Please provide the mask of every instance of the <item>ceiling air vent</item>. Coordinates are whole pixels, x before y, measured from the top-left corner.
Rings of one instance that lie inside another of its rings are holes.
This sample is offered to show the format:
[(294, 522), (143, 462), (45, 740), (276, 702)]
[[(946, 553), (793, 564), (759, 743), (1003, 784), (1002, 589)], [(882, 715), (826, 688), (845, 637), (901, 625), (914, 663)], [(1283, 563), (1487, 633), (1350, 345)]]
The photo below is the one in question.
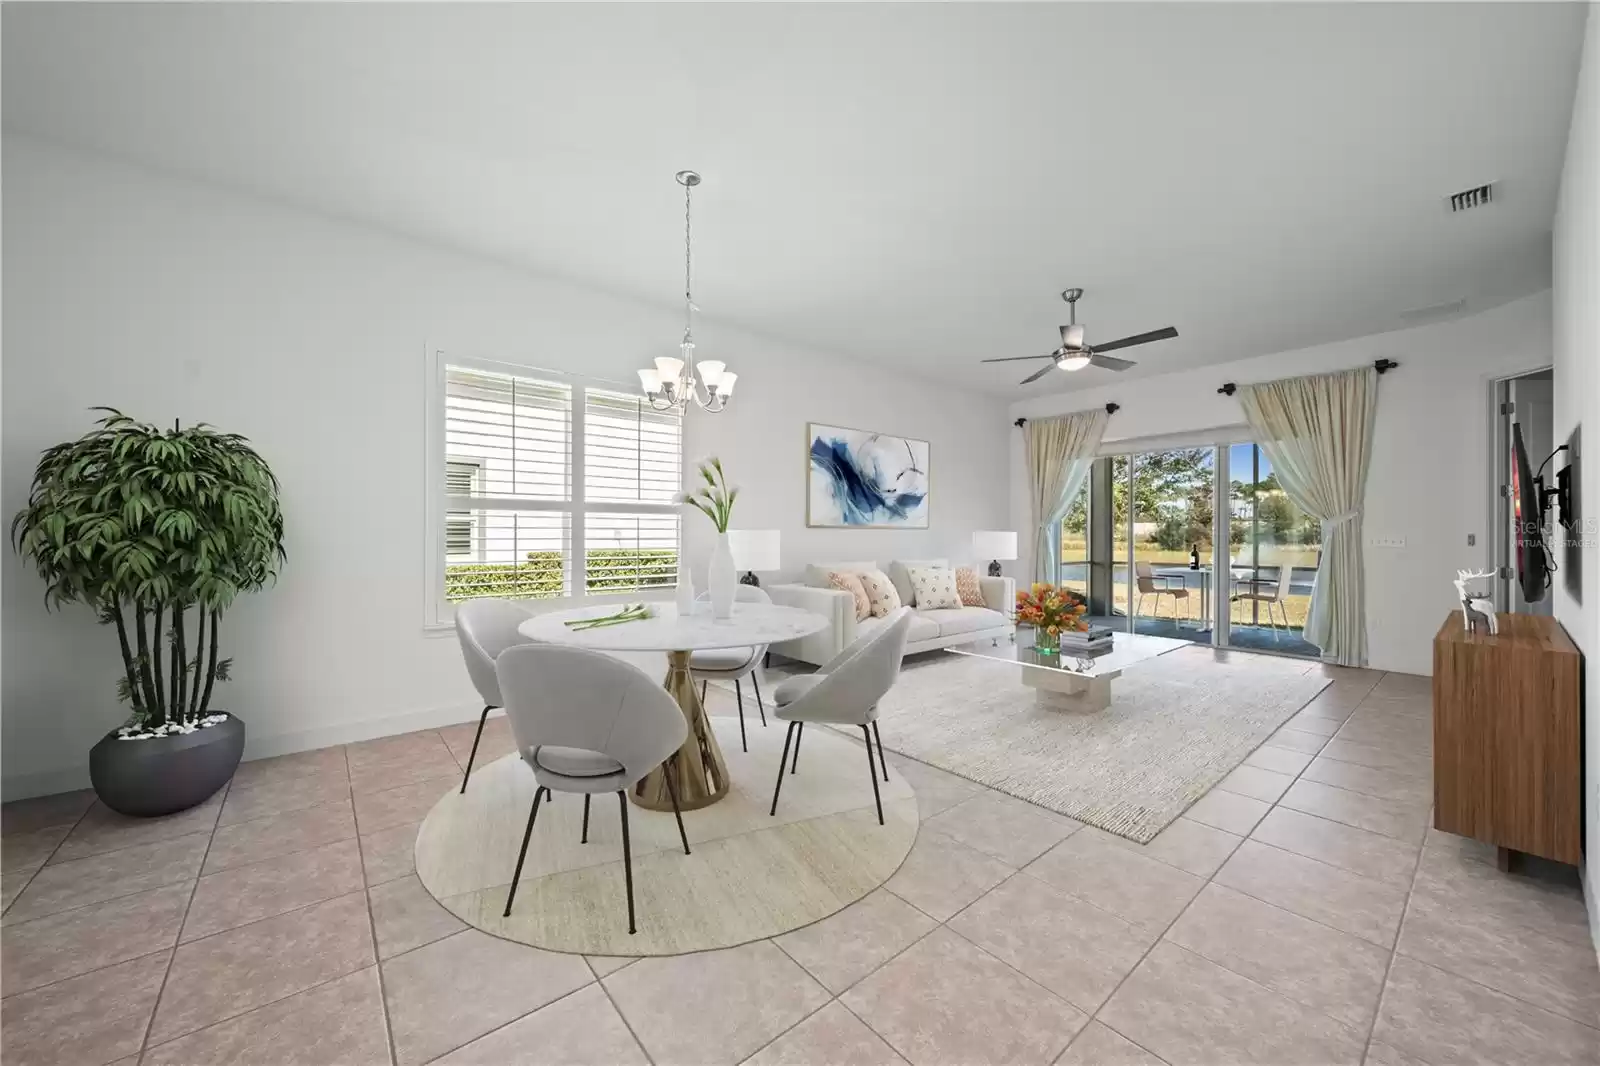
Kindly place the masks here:
[(1447, 199), (1452, 212), (1459, 212), (1489, 205), (1493, 199), (1494, 183), (1489, 183), (1455, 193)]

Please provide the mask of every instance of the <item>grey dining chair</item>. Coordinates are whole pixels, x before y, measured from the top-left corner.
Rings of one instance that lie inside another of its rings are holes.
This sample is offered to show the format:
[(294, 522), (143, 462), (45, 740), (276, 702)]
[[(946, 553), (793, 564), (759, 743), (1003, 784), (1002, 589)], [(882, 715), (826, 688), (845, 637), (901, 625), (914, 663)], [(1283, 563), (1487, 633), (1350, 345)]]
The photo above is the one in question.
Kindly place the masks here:
[(679, 809), (672, 758), (687, 737), (688, 726), (680, 707), (659, 683), (625, 660), (587, 649), (535, 643), (509, 648), (496, 659), (496, 671), (518, 751), (535, 775), (536, 790), (503, 913), (509, 918), (542, 797), (558, 791), (584, 795), (583, 839), (586, 843), (590, 798), (597, 793), (616, 792), (620, 805), (629, 934), (636, 932), (627, 790), (658, 766), (662, 766), (685, 855), (691, 853)]
[[(710, 680), (733, 681), (738, 704), (742, 749), (748, 752), (742, 696), (741, 679), (748, 677), (752, 683), (762, 724), (766, 725), (764, 706), (759, 684), (758, 671), (767, 652), (767, 645), (695, 651), (690, 657), (691, 678), (701, 682), (700, 696), (703, 705), (707, 691), (707, 685)], [(740, 584), (736, 589), (735, 602), (771, 604), (768, 593), (758, 587)], [(703, 594), (701, 600), (709, 598)]]
[(505, 706), (496, 675), (495, 662), (500, 653), (510, 647), (530, 642), (518, 632), (518, 626), (532, 616), (530, 612), (512, 601), (495, 598), (481, 598), (460, 603), (455, 610), (455, 627), (469, 677), (484, 703), (460, 790), (465, 793), (489, 711)]
[[(775, 816), (792, 738), (795, 754), (788, 773), (797, 773), (801, 734), (807, 722), (860, 726), (865, 741), (879, 825), (885, 824), (876, 770), (881, 767), (885, 782), (889, 779), (878, 726), (878, 703), (898, 679), (913, 610), (904, 606), (891, 613), (883, 625), (859, 638), (815, 673), (786, 679), (774, 689), (775, 716), (789, 722), (769, 815)], [(873, 765), (873, 745), (877, 741), (877, 766)]]

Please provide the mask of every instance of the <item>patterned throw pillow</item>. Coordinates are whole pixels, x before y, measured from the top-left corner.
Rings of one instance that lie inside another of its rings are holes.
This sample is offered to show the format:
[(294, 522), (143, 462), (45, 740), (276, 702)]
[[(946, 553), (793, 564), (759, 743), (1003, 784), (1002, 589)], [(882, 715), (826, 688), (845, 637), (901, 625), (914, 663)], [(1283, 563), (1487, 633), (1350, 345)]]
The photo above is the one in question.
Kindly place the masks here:
[(861, 581), (870, 602), (870, 614), (875, 617), (884, 617), (901, 606), (900, 598), (888, 576), (879, 570), (861, 571), (856, 575)]
[(947, 568), (908, 567), (907, 572), (914, 591), (914, 600), (919, 610), (960, 608), (962, 604), (957, 588), (955, 573)]
[(983, 607), (987, 606), (982, 593), (978, 571), (973, 567), (960, 567), (955, 570), (955, 576), (957, 592), (962, 605), (967, 606)]
[(827, 577), (829, 586), (834, 589), (851, 593), (854, 600), (855, 617), (858, 622), (868, 618), (871, 612), (871, 602), (858, 574), (846, 572), (830, 572)]

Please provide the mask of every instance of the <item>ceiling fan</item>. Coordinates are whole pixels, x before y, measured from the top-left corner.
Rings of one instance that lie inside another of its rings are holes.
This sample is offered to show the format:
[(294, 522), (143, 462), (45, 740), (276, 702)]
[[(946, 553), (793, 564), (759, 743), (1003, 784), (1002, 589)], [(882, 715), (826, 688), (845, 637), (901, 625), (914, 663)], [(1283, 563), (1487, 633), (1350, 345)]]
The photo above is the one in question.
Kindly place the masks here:
[(1046, 355), (984, 359), (983, 363), (993, 363), (1045, 359), (1052, 362), (1021, 381), (1024, 386), (1045, 376), (1050, 369), (1057, 368), (1067, 371), (1075, 371), (1091, 365), (1115, 371), (1122, 371), (1137, 365), (1134, 361), (1114, 357), (1104, 354), (1110, 351), (1177, 337), (1179, 332), (1172, 326), (1095, 345), (1085, 343), (1083, 326), (1076, 323), (1076, 302), (1084, 293), (1083, 288), (1069, 288), (1060, 295), (1069, 304), (1071, 319), (1070, 324), (1059, 326), (1062, 342), (1058, 349)]

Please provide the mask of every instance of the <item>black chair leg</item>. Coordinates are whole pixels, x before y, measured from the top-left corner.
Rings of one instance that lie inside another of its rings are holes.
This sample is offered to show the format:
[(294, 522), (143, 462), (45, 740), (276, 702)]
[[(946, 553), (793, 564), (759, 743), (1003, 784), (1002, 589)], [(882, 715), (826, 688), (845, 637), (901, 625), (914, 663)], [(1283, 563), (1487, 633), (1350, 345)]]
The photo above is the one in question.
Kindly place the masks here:
[(503, 917), (509, 917), (523, 866), (542, 797), (547, 790), (539, 785), (536, 790), (525, 832), (503, 914)]
[(872, 727), (875, 741), (877, 746), (879, 762), (882, 768), (883, 779), (886, 784), (889, 780), (889, 773), (887, 768), (886, 759), (881, 739), (881, 734), (877, 720), (873, 720)]
[(675, 775), (670, 758), (662, 764), (663, 776), (666, 782), (683, 848), (686, 855), (691, 854), (687, 839), (675, 786)]
[(463, 795), (466, 790), (471, 771), (485, 725), (487, 716), (492, 707), (486, 705), (481, 714), (468, 762), (465, 768), (462, 785), (460, 791)]
[(703, 681), (700, 693), (701, 704), (703, 709), (706, 698), (708, 686), (708, 681)]
[(589, 821), (591, 797), (589, 794), (585, 794), (582, 821), (582, 827), (580, 843), (587, 843), (587, 838), (589, 826)]
[(879, 824), (885, 825), (881, 802), (881, 798), (877, 776), (878, 768), (873, 757), (872, 748), (872, 736), (868, 726), (862, 725), (863, 732), (867, 750), (869, 766), (869, 773), (872, 783)]
[(796, 722), (794, 755), (791, 764), (790, 773), (793, 774), (797, 772), (801, 736), (803, 735), (803, 722)]
[(791, 741), (795, 735), (798, 722), (790, 722), (786, 731), (785, 742), (778, 769), (778, 773), (771, 806), (768, 816), (775, 816), (777, 804), (785, 769), (788, 759)]
[(636, 933), (632, 870), (631, 865), (631, 845), (629, 833), (628, 802), (625, 790), (619, 790), (617, 794), (619, 798), (621, 809), (621, 821), (624, 855), (625, 882), (628, 912), (628, 931), (631, 936)]
[(743, 751), (748, 752), (747, 738), (746, 737), (744, 716), (742, 700), (742, 688), (739, 681), (735, 680), (737, 703), (738, 701), (739, 720), (741, 732), (741, 746)]
[(753, 671), (750, 675), (758, 704), (758, 709), (763, 727), (767, 725), (764, 712), (764, 705), (760, 691), (758, 677)]

